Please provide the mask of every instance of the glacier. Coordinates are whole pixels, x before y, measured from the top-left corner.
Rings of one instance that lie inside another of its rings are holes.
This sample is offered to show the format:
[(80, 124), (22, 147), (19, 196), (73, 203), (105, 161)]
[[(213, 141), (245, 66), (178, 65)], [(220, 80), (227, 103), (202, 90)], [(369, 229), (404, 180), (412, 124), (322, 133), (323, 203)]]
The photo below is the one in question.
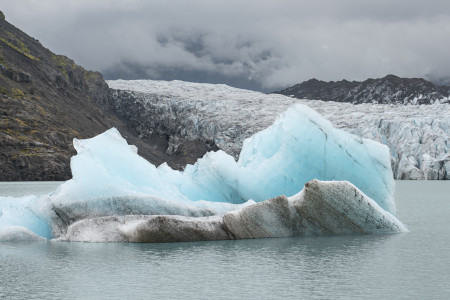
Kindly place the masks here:
[(393, 232), (401, 232), (407, 229), (395, 218), (394, 185), (388, 148), (382, 144), (353, 135), (333, 127), (331, 123), (313, 110), (303, 105), (295, 105), (279, 116), (273, 124), (244, 141), (238, 161), (223, 151), (209, 152), (194, 165), (189, 165), (182, 171), (173, 170), (165, 164), (156, 167), (138, 155), (136, 147), (127, 144), (116, 129), (111, 129), (91, 139), (73, 140), (77, 155), (71, 158), (73, 178), (48, 195), (17, 198), (0, 197), (0, 239), (35, 239), (39, 237), (61, 241), (137, 241), (143, 242), (270, 237), (306, 235)]
[(297, 103), (309, 106), (328, 119), (336, 127), (364, 138), (375, 140), (388, 146), (390, 150), (392, 168), (395, 179), (450, 179), (450, 104), (437, 101), (431, 105), (407, 105), (363, 104), (355, 105), (348, 103), (327, 102), (316, 100), (297, 99), (277, 94), (268, 94), (234, 88), (224, 85), (192, 83), (179, 81), (127, 80), (106, 81), (110, 87), (115, 90), (111, 96), (117, 113), (130, 121), (130, 125), (144, 138), (153, 133), (169, 136), (169, 146), (166, 151), (169, 155), (175, 153), (180, 145), (187, 141), (199, 140), (206, 142), (214, 142), (219, 148), (238, 159), (245, 139), (266, 128), (274, 122), (276, 116)]

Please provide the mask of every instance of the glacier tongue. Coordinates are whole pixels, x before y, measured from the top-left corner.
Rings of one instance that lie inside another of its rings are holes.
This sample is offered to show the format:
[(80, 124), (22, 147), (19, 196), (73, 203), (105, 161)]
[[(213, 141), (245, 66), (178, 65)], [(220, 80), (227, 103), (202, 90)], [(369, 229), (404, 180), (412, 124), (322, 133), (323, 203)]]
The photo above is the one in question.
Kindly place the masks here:
[(110, 88), (117, 89), (112, 95), (117, 112), (136, 124), (135, 128), (144, 138), (153, 132), (170, 135), (168, 153), (175, 152), (179, 144), (186, 140), (214, 141), (222, 150), (238, 158), (244, 140), (273, 123), (277, 115), (296, 103), (306, 104), (327, 118), (335, 126), (362, 137), (372, 139), (387, 145), (390, 149), (394, 177), (398, 179), (450, 179), (450, 105), (436, 103), (432, 105), (392, 105), (370, 104), (353, 105), (348, 103), (325, 102), (317, 100), (302, 100), (274, 94), (267, 95), (261, 93), (233, 88), (223, 85), (202, 84), (177, 81), (163, 81), (141, 80), (132, 81), (118, 80), (108, 82)]

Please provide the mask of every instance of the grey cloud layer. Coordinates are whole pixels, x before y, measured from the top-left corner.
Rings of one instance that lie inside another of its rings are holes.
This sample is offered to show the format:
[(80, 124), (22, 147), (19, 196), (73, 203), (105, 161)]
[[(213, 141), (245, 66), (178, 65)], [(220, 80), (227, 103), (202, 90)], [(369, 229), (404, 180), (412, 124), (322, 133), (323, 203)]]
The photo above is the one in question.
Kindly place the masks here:
[(55, 0), (34, 1), (30, 0), (14, 1), (0, 0), (1, 6), (8, 20), (37, 38), (50, 48), (73, 58), (85, 67), (104, 71), (108, 77), (171, 79), (233, 83), (238, 86), (260, 89), (272, 89), (289, 85), (314, 77), (326, 80), (355, 79), (384, 76), (389, 73), (410, 77), (430, 76), (439, 77), (450, 77), (450, 61), (447, 54), (450, 43), (450, 1), (419, 1), (415, 0), (381, 1), (208, 1), (93, 1), (81, 0), (68, 2)]

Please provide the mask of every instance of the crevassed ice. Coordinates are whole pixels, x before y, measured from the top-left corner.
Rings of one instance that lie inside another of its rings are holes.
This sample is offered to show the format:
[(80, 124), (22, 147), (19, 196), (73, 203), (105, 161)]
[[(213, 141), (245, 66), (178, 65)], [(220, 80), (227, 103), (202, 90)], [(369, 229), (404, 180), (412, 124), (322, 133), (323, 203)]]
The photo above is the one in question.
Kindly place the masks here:
[(450, 179), (450, 104), (438, 103), (431, 105), (406, 105), (366, 104), (354, 105), (350, 103), (328, 102), (316, 100), (295, 99), (281, 95), (269, 94), (234, 88), (224, 85), (193, 83), (177, 81), (129, 80), (114, 80), (107, 82), (110, 87), (116, 90), (112, 96), (116, 109), (131, 117), (137, 131), (143, 136), (147, 136), (153, 132), (169, 135), (169, 146), (166, 153), (173, 153), (184, 140), (213, 141), (221, 149), (237, 158), (242, 148), (244, 139), (267, 127), (274, 122), (276, 116), (295, 103), (302, 103), (314, 109), (329, 120), (335, 126), (362, 137), (374, 140), (387, 145), (390, 149), (392, 168), (396, 179)]
[(278, 117), (273, 125), (246, 140), (238, 162), (231, 156), (222, 151), (208, 153), (194, 165), (189, 165), (181, 172), (170, 169), (166, 164), (156, 167), (135, 153), (135, 147), (127, 144), (116, 129), (111, 129), (93, 138), (73, 141), (78, 154), (71, 159), (73, 178), (63, 184), (48, 197), (25, 197), (18, 204), (0, 199), (0, 226), (22, 226), (40, 236), (51, 238), (59, 234), (59, 228), (79, 219), (112, 215), (167, 214), (190, 216), (207, 216), (221, 214), (281, 195), (291, 196), (299, 192), (307, 181), (315, 178), (321, 180), (348, 180), (388, 212), (395, 213), (393, 197), (394, 187), (388, 148), (376, 142), (363, 139), (335, 128), (327, 120), (311, 109), (302, 105), (296, 105)]

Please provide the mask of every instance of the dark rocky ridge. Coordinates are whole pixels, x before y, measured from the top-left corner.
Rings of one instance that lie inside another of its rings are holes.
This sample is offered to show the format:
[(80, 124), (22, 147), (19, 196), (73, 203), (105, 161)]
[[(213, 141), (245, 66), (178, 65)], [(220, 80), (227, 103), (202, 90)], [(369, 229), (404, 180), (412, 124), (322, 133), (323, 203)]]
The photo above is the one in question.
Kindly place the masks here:
[(438, 100), (445, 99), (444, 101), (449, 102), (450, 91), (450, 87), (444, 86), (439, 86), (429, 81), (419, 78), (402, 78), (392, 75), (388, 75), (379, 79), (368, 79), (362, 82), (345, 80), (328, 82), (312, 79), (293, 86), (281, 91), (273, 92), (275, 93), (297, 98), (302, 99), (321, 100), (325, 101), (346, 102), (354, 104), (368, 103), (391, 104), (431, 104)]
[[(167, 116), (164, 110), (153, 107), (142, 100), (139, 94), (128, 91), (117, 90), (111, 89), (111, 98), (114, 106), (114, 110), (117, 115), (125, 121), (130, 128), (134, 128), (139, 138), (145, 141), (149, 144), (162, 144), (161, 150), (164, 151), (166, 161), (172, 168), (182, 170), (186, 164), (194, 164), (198, 158), (202, 157), (206, 152), (220, 150), (213, 140), (206, 139), (199, 135), (192, 139), (181, 138), (179, 135), (180, 126), (174, 128), (177, 121)], [(173, 110), (182, 110), (185, 108), (178, 108), (174, 106)]]
[[(168, 146), (168, 137), (156, 134), (140, 139), (130, 123), (116, 115), (111, 100), (109, 88), (99, 72), (88, 71), (77, 65), (70, 58), (52, 53), (38, 42), (6, 21), (0, 13), (0, 181), (41, 180), (65, 180), (71, 178), (70, 157), (75, 154), (72, 144), (73, 138), (90, 138), (112, 127), (116, 127), (127, 140), (138, 147), (140, 155), (157, 165), (167, 161), (170, 165), (179, 167), (195, 160), (206, 152), (205, 144), (184, 145), (185, 150), (175, 158), (165, 153)], [(186, 159), (184, 153), (193, 151), (196, 157)]]

